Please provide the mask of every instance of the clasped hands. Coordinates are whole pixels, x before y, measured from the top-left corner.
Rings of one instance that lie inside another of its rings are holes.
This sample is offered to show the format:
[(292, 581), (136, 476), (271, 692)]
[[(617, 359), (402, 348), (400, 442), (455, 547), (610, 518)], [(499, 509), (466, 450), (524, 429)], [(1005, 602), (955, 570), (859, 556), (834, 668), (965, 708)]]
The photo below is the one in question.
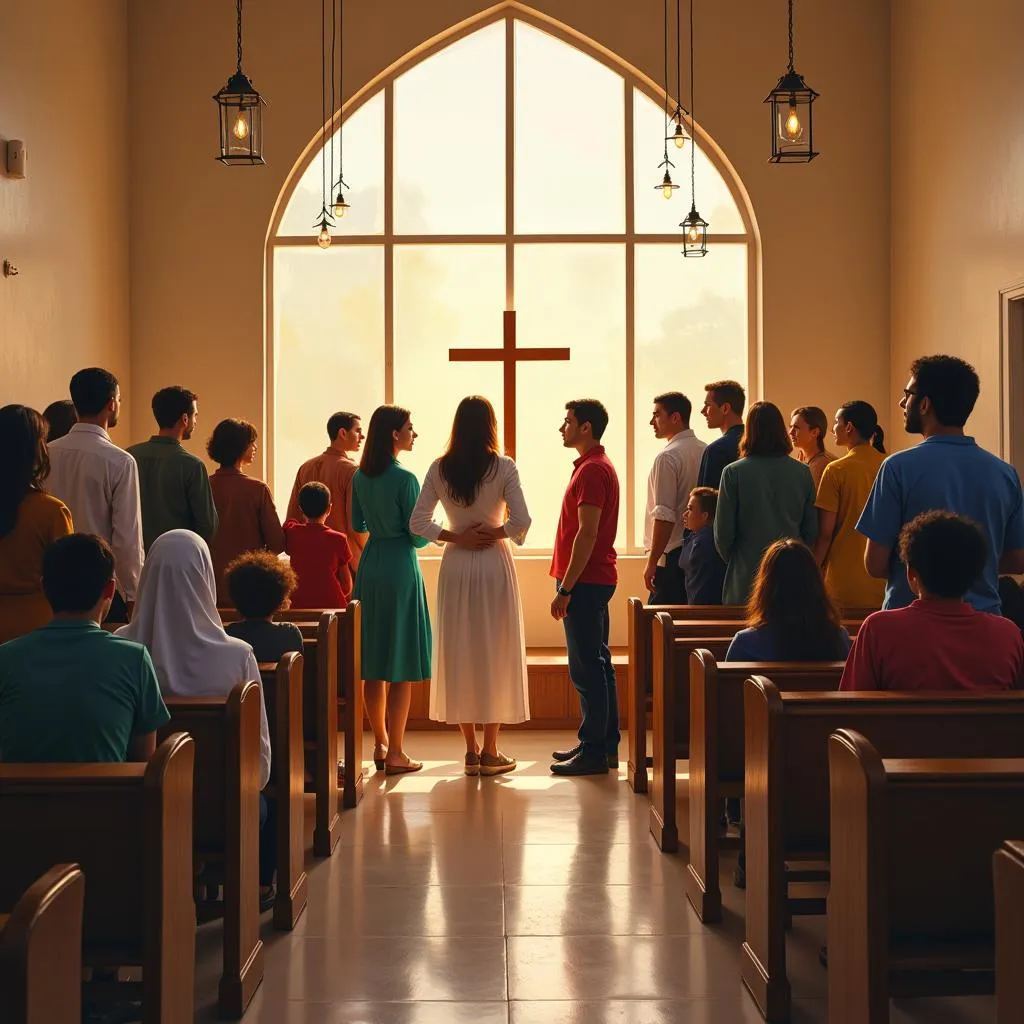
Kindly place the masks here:
[(496, 529), (477, 522), (461, 532), (454, 535), (456, 546), (476, 551), (488, 549), (498, 542), (499, 538), (496, 534)]

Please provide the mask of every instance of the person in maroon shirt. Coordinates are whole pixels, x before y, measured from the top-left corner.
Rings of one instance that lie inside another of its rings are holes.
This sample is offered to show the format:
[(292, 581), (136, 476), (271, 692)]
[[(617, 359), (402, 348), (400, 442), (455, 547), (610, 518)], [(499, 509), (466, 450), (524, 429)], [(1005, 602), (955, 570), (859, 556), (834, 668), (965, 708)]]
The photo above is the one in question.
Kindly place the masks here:
[(251, 423), (241, 419), (225, 419), (218, 423), (207, 443), (207, 453), (220, 467), (209, 479), (218, 518), (218, 530), (209, 544), (217, 581), (217, 607), (232, 607), (233, 603), (225, 578), (227, 565), (246, 552), (263, 549), (277, 555), (285, 549), (285, 538), (271, 492), (264, 482), (247, 476), (243, 470), (254, 462), (257, 448), (257, 431)]
[(618, 767), (619, 721), (615, 673), (609, 648), (609, 604), (617, 583), (616, 553), (614, 547), (618, 519), (619, 487), (616, 472), (600, 442), (610, 418), (602, 403), (592, 398), (567, 402), (566, 415), (560, 430), (564, 447), (573, 448), (579, 453), (561, 508), (550, 572), (558, 587), (550, 608), (553, 618), (562, 621), (566, 637), (570, 676), (579, 696), (582, 719), (577, 747), (553, 753), (552, 772), (559, 775), (599, 774)]
[(352, 552), (346, 534), (331, 529), (325, 525), (331, 506), (331, 493), (325, 484), (310, 481), (300, 489), (298, 503), (305, 520), (301, 523), (293, 520), (285, 523), (286, 550), (290, 557), (292, 567), (298, 578), (298, 585), (291, 598), (291, 606), (302, 609), (337, 609), (346, 608), (353, 589), (351, 570)]
[(944, 511), (927, 511), (904, 525), (899, 538), (899, 555), (905, 566), (908, 583), (917, 598), (908, 607), (877, 612), (865, 619), (850, 652), (840, 684), (840, 690), (990, 690), (1020, 689), (1024, 684), (1024, 639), (1015, 624), (1000, 616), (975, 610), (965, 599), (972, 585), (981, 577), (987, 563), (988, 546), (981, 528), (969, 519)]

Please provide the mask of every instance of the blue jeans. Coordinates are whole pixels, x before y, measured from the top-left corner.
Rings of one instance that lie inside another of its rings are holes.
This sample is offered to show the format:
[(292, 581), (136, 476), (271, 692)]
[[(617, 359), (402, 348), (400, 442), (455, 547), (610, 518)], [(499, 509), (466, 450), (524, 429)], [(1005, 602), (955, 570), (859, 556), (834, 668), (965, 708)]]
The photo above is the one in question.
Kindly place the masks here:
[(602, 758), (609, 754), (617, 753), (620, 736), (615, 672), (608, 643), (609, 631), (609, 603), (615, 591), (615, 585), (579, 583), (574, 586), (564, 622), (570, 676), (579, 696), (582, 720), (578, 733), (579, 740), (586, 754)]

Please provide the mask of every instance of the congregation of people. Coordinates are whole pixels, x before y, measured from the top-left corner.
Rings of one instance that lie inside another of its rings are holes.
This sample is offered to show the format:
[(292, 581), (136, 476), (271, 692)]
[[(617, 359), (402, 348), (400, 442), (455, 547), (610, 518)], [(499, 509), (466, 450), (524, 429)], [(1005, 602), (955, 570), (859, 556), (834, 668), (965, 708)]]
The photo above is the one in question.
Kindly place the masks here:
[[(184, 387), (163, 387), (151, 400), (157, 431), (149, 440), (122, 450), (111, 438), (122, 408), (119, 381), (105, 369), (87, 368), (73, 375), (69, 401), (54, 402), (43, 415), (21, 404), (0, 408), (0, 755), (5, 762), (146, 760), (155, 750), (156, 732), (169, 719), (164, 696), (225, 696), (239, 681), (260, 680), (258, 665), (303, 649), (300, 630), (274, 617), (285, 608), (339, 609), (360, 601), (363, 694), (377, 769), (398, 776), (423, 767), (405, 749), (413, 685), (430, 683), (430, 716), (462, 730), (467, 775), (502, 776), (517, 765), (499, 746), (500, 728), (530, 719), (524, 610), (511, 545), (524, 543), (532, 522), (515, 462), (501, 453), (495, 412), (487, 398), (469, 396), (458, 405), (447, 446), (420, 481), (400, 463), (418, 437), (409, 410), (389, 404), (373, 410), (365, 436), (359, 414), (338, 411), (327, 420), (328, 448), (299, 467), (283, 522), (267, 485), (245, 472), (257, 457), (257, 431), (242, 419), (218, 422), (206, 447), (216, 472), (185, 447), (198, 426), (198, 396)], [(742, 662), (845, 661), (840, 690), (1000, 690), (1024, 685), (1024, 645), (1019, 620), (1020, 590), (1009, 576), (1024, 573), (1024, 518), (1018, 473), (964, 432), (981, 389), (974, 368), (952, 356), (917, 359), (900, 402), (907, 432), (924, 440), (887, 457), (876, 412), (866, 401), (844, 402), (830, 423), (820, 407), (797, 407), (789, 420), (768, 400), (747, 405), (742, 385), (728, 379), (707, 384), (700, 413), (717, 438), (706, 446), (692, 431), (692, 402), (679, 391), (655, 396), (650, 426), (663, 445), (650, 470), (644, 523), (644, 582), (651, 605), (745, 605), (747, 610), (725, 658)], [(562, 447), (576, 453), (561, 507), (550, 569), (554, 589), (549, 614), (564, 627), (569, 672), (582, 714), (576, 747), (553, 752), (554, 775), (596, 775), (618, 767), (619, 712), (608, 608), (618, 585), (619, 478), (602, 442), (610, 417), (600, 400), (567, 401), (560, 430)], [(416, 551), (430, 544), (443, 548), (433, 624)], [(274, 844), (260, 845), (261, 907), (273, 904)], [(270, 778), (271, 747), (265, 707), (261, 707), (261, 790)], [(874, 609), (852, 640), (842, 621), (846, 608)], [(272, 807), (261, 797), (261, 837), (272, 837)]]

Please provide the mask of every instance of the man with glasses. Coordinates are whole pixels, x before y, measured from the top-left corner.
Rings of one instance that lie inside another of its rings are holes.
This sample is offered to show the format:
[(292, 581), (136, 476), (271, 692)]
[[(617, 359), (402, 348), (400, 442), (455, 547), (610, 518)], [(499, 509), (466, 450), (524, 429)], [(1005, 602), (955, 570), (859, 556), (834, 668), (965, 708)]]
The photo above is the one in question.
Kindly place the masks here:
[(883, 462), (856, 529), (867, 538), (864, 563), (870, 575), (887, 580), (884, 608), (902, 608), (914, 600), (897, 548), (902, 527), (926, 511), (943, 510), (967, 517), (980, 524), (988, 544), (988, 555), (984, 571), (963, 598), (977, 610), (1000, 614), (998, 573), (1024, 573), (1024, 519), (1020, 478), (1013, 467), (978, 446), (963, 430), (980, 393), (979, 377), (973, 367), (957, 357), (937, 355), (916, 359), (900, 403), (907, 433), (923, 435), (924, 441), (910, 449), (893, 454)]

